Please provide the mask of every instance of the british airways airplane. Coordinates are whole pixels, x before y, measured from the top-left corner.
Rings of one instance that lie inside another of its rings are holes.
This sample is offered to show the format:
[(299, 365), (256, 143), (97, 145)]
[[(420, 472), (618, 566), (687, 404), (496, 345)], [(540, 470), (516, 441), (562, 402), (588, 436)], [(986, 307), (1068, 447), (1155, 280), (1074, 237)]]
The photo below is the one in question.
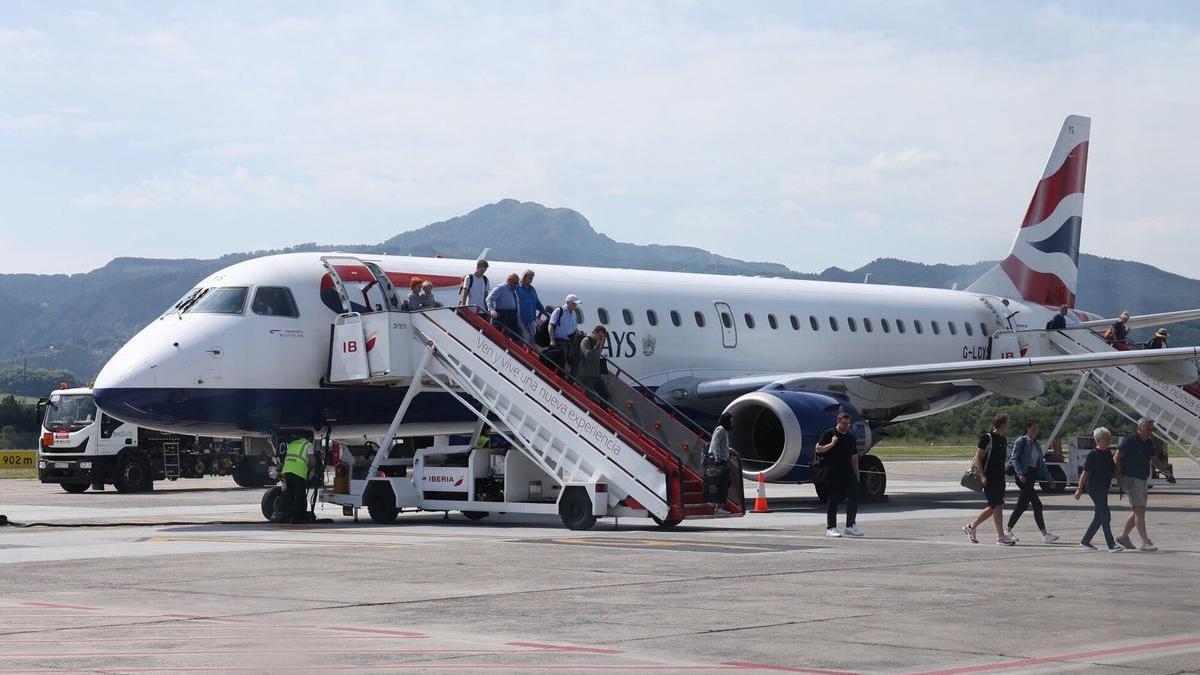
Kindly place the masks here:
[[(687, 413), (709, 420), (727, 408), (735, 413), (734, 446), (742, 453), (747, 473), (774, 481), (802, 480), (815, 436), (831, 422), (830, 404), (854, 410), (862, 443), (869, 449), (872, 429), (944, 411), (988, 395), (1037, 396), (1044, 377), (1098, 367), (1139, 363), (1163, 381), (1182, 385), (1196, 380), (1197, 348), (1062, 355), (1038, 332), (1063, 304), (1072, 323), (1095, 321), (1100, 317), (1074, 309), (1090, 119), (1071, 115), (1064, 123), (1008, 256), (965, 290), (954, 290), (489, 261), (494, 284), (529, 267), (536, 269), (539, 294), (547, 305), (558, 304), (569, 292), (580, 296), (585, 325), (605, 324), (609, 329), (608, 357)], [(111, 416), (150, 428), (213, 436), (268, 437), (283, 431), (329, 429), (334, 439), (381, 438), (405, 392), (402, 388), (327, 386), (331, 325), (337, 315), (383, 305), (368, 275), (349, 270), (341, 277), (363, 295), (364, 307), (344, 307), (319, 253), (295, 253), (244, 261), (211, 275), (128, 342), (102, 370), (94, 384), (96, 403)], [(401, 289), (415, 276), (433, 281), (439, 302), (455, 305), (460, 283), (476, 261), (364, 254), (360, 260), (376, 264)], [(405, 418), (445, 430), (470, 431), (475, 421), (445, 393), (422, 393)], [(1156, 324), (1200, 318), (1200, 310), (1153, 317)]]

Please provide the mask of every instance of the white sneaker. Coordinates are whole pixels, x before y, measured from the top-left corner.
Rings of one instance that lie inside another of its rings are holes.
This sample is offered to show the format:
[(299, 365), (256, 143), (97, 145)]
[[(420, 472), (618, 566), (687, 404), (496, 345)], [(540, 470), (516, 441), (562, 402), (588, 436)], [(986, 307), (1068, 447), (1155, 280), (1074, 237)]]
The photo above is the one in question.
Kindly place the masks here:
[(1059, 540), (1059, 536), (1053, 533), (1047, 532), (1044, 536), (1044, 543), (1053, 543)]
[(1153, 552), (1159, 550), (1156, 546), (1150, 542), (1146, 541), (1140, 548), (1140, 551), (1145, 552)]
[(1079, 543), (1079, 549), (1087, 551), (1094, 551), (1098, 550), (1097, 547), (1089, 543)]
[(859, 529), (857, 525), (846, 526), (844, 533), (845, 535), (855, 537), (861, 537), (865, 534)]
[(978, 540), (976, 528), (972, 527), (971, 525), (967, 524), (962, 527), (962, 531), (966, 534), (968, 538), (971, 543), (978, 543)]
[(1004, 546), (1014, 546), (1016, 542), (1014, 538), (1007, 536), (1003, 536), (997, 539), (996, 544)]
[(1119, 553), (1125, 550), (1121, 545), (1115, 545), (1107, 549), (1109, 553)]
[(836, 528), (828, 528), (826, 532), (826, 536), (832, 538), (838, 538), (842, 536), (840, 532)]
[(726, 515), (730, 513), (729, 511), (720, 506), (714, 507), (713, 514), (715, 516), (719, 516)]
[(1010, 530), (1006, 529), (1003, 536), (1008, 539), (1015, 543), (1020, 539)]

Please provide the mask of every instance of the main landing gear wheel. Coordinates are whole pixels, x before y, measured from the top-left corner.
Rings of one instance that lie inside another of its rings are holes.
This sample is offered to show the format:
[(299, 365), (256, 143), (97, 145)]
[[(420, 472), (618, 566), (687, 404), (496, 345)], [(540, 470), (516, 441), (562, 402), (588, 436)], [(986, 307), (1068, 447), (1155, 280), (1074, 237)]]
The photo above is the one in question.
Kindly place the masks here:
[(73, 494), (79, 494), (85, 492), (90, 485), (86, 483), (64, 483), (60, 485), (64, 491)]
[(125, 454), (118, 460), (113, 484), (120, 493), (128, 493), (150, 491), (154, 485), (148, 462), (141, 456), (134, 454)]
[(559, 514), (564, 525), (570, 530), (589, 530), (594, 526), (596, 519), (592, 512), (592, 504), (586, 490), (581, 487), (570, 487), (562, 494), (559, 501)]
[(469, 520), (473, 521), (477, 521), (486, 518), (489, 514), (488, 512), (480, 511), (462, 511), (461, 514)]
[(683, 520), (676, 518), (661, 519), (650, 513), (650, 518), (660, 527), (664, 529), (672, 529), (679, 525)]
[(282, 498), (282, 487), (278, 486), (273, 486), (264, 492), (261, 502), (261, 508), (264, 518), (270, 521), (278, 510), (278, 500)]
[(886, 489), (886, 474), (882, 459), (869, 454), (861, 456), (859, 461), (860, 477), (860, 496), (864, 502), (877, 502), (886, 501), (885, 495)]

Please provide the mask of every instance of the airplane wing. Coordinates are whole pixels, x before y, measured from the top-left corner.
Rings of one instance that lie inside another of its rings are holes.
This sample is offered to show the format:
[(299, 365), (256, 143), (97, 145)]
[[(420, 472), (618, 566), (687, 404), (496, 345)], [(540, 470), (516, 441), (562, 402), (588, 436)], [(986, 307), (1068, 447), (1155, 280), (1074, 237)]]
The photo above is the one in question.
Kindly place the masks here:
[[(1200, 309), (1187, 310), (1132, 316), (1126, 324), (1130, 330), (1149, 327), (1159, 327), (1165, 325), (1196, 320), (1200, 320)], [(1110, 318), (1077, 323), (1068, 326), (1067, 330), (1086, 328), (1108, 328), (1116, 319)]]
[(984, 380), (1019, 374), (1042, 374), (1075, 371), (1107, 367), (1172, 362), (1200, 358), (1200, 347), (1183, 347), (1153, 350), (1119, 351), (1052, 356), (966, 361), (885, 367), (775, 374), (706, 381), (697, 385), (696, 392), (702, 399), (746, 393), (774, 385), (786, 386), (789, 382), (812, 379), (860, 378), (877, 384), (902, 387), (929, 384), (954, 383), (976, 379)]

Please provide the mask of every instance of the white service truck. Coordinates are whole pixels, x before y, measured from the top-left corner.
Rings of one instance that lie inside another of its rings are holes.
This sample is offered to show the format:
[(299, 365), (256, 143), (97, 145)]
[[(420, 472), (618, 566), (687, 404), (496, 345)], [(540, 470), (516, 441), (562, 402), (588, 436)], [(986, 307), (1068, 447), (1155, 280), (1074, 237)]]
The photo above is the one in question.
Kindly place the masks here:
[(120, 492), (152, 491), (154, 481), (230, 474), (240, 487), (261, 487), (276, 482), (270, 477), (271, 457), (245, 454), (242, 439), (225, 439), (172, 434), (125, 423), (98, 410), (90, 388), (59, 389), (38, 403), (41, 431), (38, 443), (38, 476), (42, 483), (58, 483), (68, 493), (81, 493), (90, 488), (100, 490), (111, 483)]

